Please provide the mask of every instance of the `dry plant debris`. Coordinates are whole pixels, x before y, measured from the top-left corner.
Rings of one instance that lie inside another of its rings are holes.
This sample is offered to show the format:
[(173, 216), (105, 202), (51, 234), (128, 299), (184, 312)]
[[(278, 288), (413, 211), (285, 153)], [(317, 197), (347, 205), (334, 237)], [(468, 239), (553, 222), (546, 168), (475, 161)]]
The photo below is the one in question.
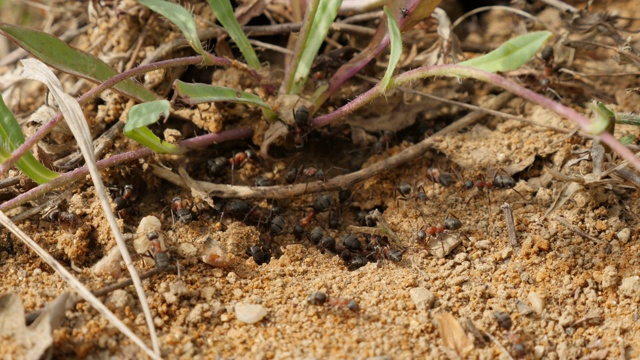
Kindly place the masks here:
[[(492, 87), (467, 81), (436, 79), (412, 84), (414, 90), (486, 107), (497, 96), (505, 101), (498, 109), (536, 124), (491, 115), (456, 129), (455, 121), (467, 114), (463, 107), (439, 104), (418, 94), (398, 91), (354, 114), (348, 122), (305, 134), (302, 150), (283, 149), (280, 158), (253, 157), (268, 136), (266, 124), (255, 121), (260, 112), (242, 105), (186, 106), (162, 128), (175, 137), (239, 126), (253, 127), (252, 143), (221, 144), (184, 156), (158, 156), (102, 171), (121, 230), (130, 234), (129, 246), (141, 253), (133, 261), (139, 270), (155, 270), (143, 280), (164, 358), (461, 358), (631, 359), (640, 357), (640, 258), (638, 184), (615, 157), (593, 153), (594, 141), (574, 132), (573, 125), (538, 106), (496, 93)], [(538, 19), (530, 23), (512, 11), (489, 9), (473, 21), (465, 20), (432, 48), (438, 36), (436, 23), (425, 22), (406, 34), (402, 65), (406, 70), (428, 61), (486, 52), (516, 33), (545, 25), (568, 39), (554, 38), (553, 57), (542, 56), (508, 76), (584, 112), (590, 99), (599, 99), (619, 112), (640, 112), (638, 55), (640, 11), (634, 1), (594, 2), (587, 11), (582, 2), (514, 2), (514, 6)], [(18, 225), (94, 290), (106, 289), (126, 276), (120, 259), (110, 251), (115, 245), (90, 182), (81, 179), (68, 197), (55, 206), (58, 217), (43, 213), (23, 220)], [(104, 58), (119, 70), (154, 58), (184, 55), (179, 33), (167, 21), (140, 22), (134, 2), (120, 1), (118, 9), (103, 8), (87, 13), (85, 2), (54, 2), (70, 11), (48, 14), (55, 24), (76, 24), (67, 20), (78, 16), (92, 25), (77, 31), (72, 44)], [(136, 357), (140, 351), (81, 301), (67, 310), (59, 326), (47, 331), (55, 358)], [(4, 232), (0, 239), (0, 294), (28, 313), (43, 308), (62, 292), (63, 282), (25, 247)], [(144, 84), (165, 97), (174, 78), (186, 80), (205, 75), (214, 83), (254, 92), (262, 91), (235, 68), (219, 68), (206, 75), (191, 67), (146, 75)], [(85, 109), (94, 139), (123, 121), (131, 104), (122, 96), (111, 92)], [(147, 334), (144, 318), (130, 286), (102, 295), (107, 306), (139, 334)], [(32, 84), (17, 84), (7, 97), (11, 107), (34, 112), (46, 94)], [(357, 32), (374, 25), (364, 13), (358, 27), (333, 32), (327, 54), (336, 45), (363, 48), (367, 42)], [(69, 137), (63, 131), (51, 135), (39, 156), (56, 165), (75, 157), (68, 149), (58, 154), (46, 150), (68, 147)], [(274, 20), (290, 19), (283, 3), (243, 2), (249, 17), (262, 13)], [(137, 147), (118, 130), (97, 143), (106, 158)], [(327, 108), (339, 106), (371, 86), (367, 81), (351, 80), (334, 95)], [(209, 191), (214, 185), (264, 194), (274, 189), (286, 195), (224, 199)], [(31, 186), (12, 170), (2, 181), (2, 202)], [(17, 342), (3, 331), (0, 339), (2, 356), (16, 358), (35, 347)], [(1, 53), (0, 82), (3, 92), (15, 69), (11, 59), (25, 55)], [(207, 33), (227, 56), (235, 52), (217, 30)], [(457, 18), (464, 2), (446, 1), (442, 4), (450, 18)], [(0, 312), (0, 323), (19, 323), (23, 312)], [(63, 74), (64, 89), (88, 88), (88, 84)], [(55, 197), (48, 195), (9, 213), (13, 217)], [(193, 4), (193, 11), (205, 24), (211, 13), (204, 4)], [(639, 134), (636, 126), (616, 125), (616, 137)], [(317, 82), (341, 64), (320, 63)], [(305, 101), (279, 109), (295, 123), (295, 109)], [(279, 34), (293, 30), (280, 24), (258, 30)], [(322, 307), (309, 303), (309, 295), (326, 294)], [(154, 216), (152, 228), (136, 229), (145, 216)], [(385, 69), (372, 63), (366, 75), (381, 76)], [(174, 175), (173, 183), (158, 178), (156, 168)], [(282, 77), (274, 60), (269, 82)], [(453, 217), (461, 222), (454, 231), (444, 226)], [(408, 153), (402, 164), (383, 161)], [(453, 123), (454, 131), (428, 138)], [(502, 204), (508, 204), (512, 220), (503, 217)], [(264, 58), (275, 59), (277, 54), (265, 51)], [(420, 242), (420, 231), (431, 234)], [(514, 186), (502, 186), (510, 177)], [(359, 311), (347, 307), (353, 300)], [(26, 325), (14, 331), (32, 331)]]

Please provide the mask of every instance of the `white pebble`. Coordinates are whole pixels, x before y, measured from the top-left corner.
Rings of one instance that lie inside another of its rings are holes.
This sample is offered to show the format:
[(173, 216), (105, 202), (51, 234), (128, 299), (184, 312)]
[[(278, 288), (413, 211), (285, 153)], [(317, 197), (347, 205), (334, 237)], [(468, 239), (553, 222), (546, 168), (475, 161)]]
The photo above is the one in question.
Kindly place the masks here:
[(640, 297), (640, 276), (634, 276), (628, 277), (623, 279), (619, 288), (618, 291), (619, 294), (632, 298), (636, 297)]
[(631, 232), (630, 228), (623, 228), (623, 229), (619, 231), (616, 235), (617, 239), (621, 241), (621, 242), (625, 244), (629, 241), (631, 233)]
[(258, 322), (264, 318), (267, 314), (266, 309), (260, 305), (250, 304), (237, 303), (234, 308), (236, 318), (241, 322), (248, 324), (253, 324)]
[(418, 287), (410, 290), (410, 296), (415, 305), (418, 310), (423, 309), (427, 310), (431, 308), (435, 300), (435, 296), (427, 289), (422, 287)]
[(530, 303), (533, 310), (539, 315), (543, 312), (546, 306), (546, 301), (545, 297), (544, 297), (539, 294), (535, 292), (530, 292), (528, 295), (528, 299)]
[(545, 351), (545, 347), (541, 345), (538, 345), (534, 347), (534, 357), (537, 359), (542, 359), (542, 358), (544, 355)]

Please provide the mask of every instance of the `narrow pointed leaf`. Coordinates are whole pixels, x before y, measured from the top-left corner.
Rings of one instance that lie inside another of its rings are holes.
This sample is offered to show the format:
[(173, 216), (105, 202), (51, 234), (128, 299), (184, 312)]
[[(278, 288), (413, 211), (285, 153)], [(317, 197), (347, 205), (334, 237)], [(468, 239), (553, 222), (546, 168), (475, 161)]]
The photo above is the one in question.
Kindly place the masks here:
[(203, 48), (199, 39), (195, 22), (191, 13), (181, 6), (177, 4), (161, 0), (138, 0), (138, 2), (165, 17), (175, 25), (182, 31), (191, 47), (207, 61), (209, 58)]
[(386, 91), (392, 80), (392, 77), (402, 52), (402, 38), (400, 30), (396, 21), (389, 8), (385, 6), (384, 11), (387, 17), (388, 25), (388, 29), (390, 36), (390, 43), (391, 51), (388, 66), (380, 85), (380, 90), (383, 94)]
[(539, 31), (525, 34), (512, 39), (506, 42), (492, 52), (476, 58), (459, 63), (459, 65), (472, 67), (489, 72), (503, 72), (517, 69), (531, 59), (547, 40), (551, 37), (552, 33), (548, 31)]
[(248, 65), (256, 70), (260, 68), (260, 63), (253, 48), (249, 42), (245, 34), (242, 30), (233, 12), (231, 4), (228, 0), (208, 0), (208, 1), (218, 20), (222, 25), (236, 44), (246, 60)]
[(170, 110), (170, 103), (166, 100), (160, 100), (136, 105), (131, 108), (127, 115), (127, 123), (123, 130), (126, 136), (136, 141), (154, 151), (160, 153), (167, 153), (180, 154), (186, 152), (183, 148), (163, 141), (154, 134), (147, 126), (157, 122), (160, 118), (169, 116)]
[[(19, 46), (48, 65), (66, 73), (78, 76), (97, 83), (105, 82), (118, 74), (115, 70), (95, 56), (72, 47), (55, 37), (46, 33), (18, 26), (0, 23), (0, 33), (12, 40)], [(155, 94), (131, 79), (128, 79), (114, 86), (114, 89), (129, 97), (142, 101), (151, 101), (157, 98)]]
[[(11, 157), (11, 152), (24, 143), (25, 139), (20, 126), (10, 110), (6, 106), (0, 95), (0, 163)], [(32, 153), (28, 152), (16, 162), (16, 166), (35, 182), (39, 184), (46, 183), (58, 177), (59, 174), (47, 168), (43, 165), (34, 157)]]
[(216, 86), (203, 84), (191, 84), (176, 80), (174, 83), (174, 88), (178, 96), (187, 104), (194, 105), (202, 103), (217, 102), (228, 102), (241, 103), (259, 106), (263, 109), (263, 113), (268, 120), (272, 120), (277, 119), (277, 114), (261, 98), (256, 95), (230, 88)]
[(299, 36), (294, 55), (291, 59), (293, 65), (291, 74), (287, 79), (287, 93), (292, 94), (296, 94), (300, 92), (305, 84), (313, 61), (328, 32), (329, 29), (336, 17), (341, 4), (343, 0), (317, 0), (309, 4), (303, 27)]

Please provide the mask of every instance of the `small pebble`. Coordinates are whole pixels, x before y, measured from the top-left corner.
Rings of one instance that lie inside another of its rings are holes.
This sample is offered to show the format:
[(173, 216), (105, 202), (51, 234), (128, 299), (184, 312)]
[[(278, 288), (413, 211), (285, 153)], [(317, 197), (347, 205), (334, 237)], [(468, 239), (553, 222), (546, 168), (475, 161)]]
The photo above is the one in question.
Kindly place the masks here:
[(620, 286), (619, 285), (618, 293), (627, 297), (633, 298), (636, 297), (640, 297), (640, 276), (634, 276), (628, 277), (623, 279)]
[(119, 289), (114, 291), (110, 294), (105, 303), (110, 309), (123, 309), (128, 306), (131, 307), (134, 303), (133, 297), (124, 290)]
[(492, 248), (493, 245), (492, 244), (489, 240), (481, 240), (477, 242), (474, 245), (476, 248), (484, 250), (488, 250)]
[(542, 359), (543, 355), (544, 357), (545, 350), (544, 346), (540, 345), (538, 345), (534, 347), (534, 357), (537, 359)]
[(435, 301), (435, 296), (427, 289), (422, 287), (418, 287), (410, 290), (410, 296), (415, 305), (418, 310), (423, 309), (427, 310), (430, 309)]
[(621, 241), (621, 242), (625, 244), (629, 241), (631, 233), (631, 232), (630, 228), (623, 228), (623, 229), (619, 231), (616, 235), (617, 239)]
[(260, 321), (267, 315), (267, 311), (260, 305), (249, 304), (237, 303), (234, 308), (236, 318), (241, 322), (248, 324), (254, 324)]
[(530, 303), (533, 310), (539, 315), (543, 312), (546, 306), (546, 299), (542, 296), (539, 294), (535, 292), (530, 292), (528, 295), (528, 299)]
[(605, 268), (602, 275), (602, 288), (605, 289), (609, 288), (614, 287), (617, 285), (618, 277), (618, 275), (616, 267), (612, 265), (610, 265), (606, 267)]
[(525, 315), (529, 315), (534, 312), (532, 308), (525, 303), (524, 301), (517, 299), (516, 300), (516, 308), (520, 314)]

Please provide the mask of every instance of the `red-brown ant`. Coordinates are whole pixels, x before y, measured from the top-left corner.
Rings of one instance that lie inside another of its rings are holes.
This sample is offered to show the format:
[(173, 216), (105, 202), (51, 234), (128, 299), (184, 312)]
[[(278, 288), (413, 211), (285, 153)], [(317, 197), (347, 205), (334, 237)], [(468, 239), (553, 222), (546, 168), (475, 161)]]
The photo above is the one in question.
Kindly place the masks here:
[(329, 209), (333, 202), (331, 196), (327, 195), (320, 195), (316, 200), (312, 206), (312, 210), (309, 215), (308, 215), (299, 221), (299, 224), (304, 227), (308, 226), (313, 220), (318, 213), (324, 212)]
[(481, 190), (487, 190), (487, 196), (491, 204), (490, 190), (495, 189), (511, 189), (519, 195), (524, 199), (524, 196), (518, 192), (515, 188), (516, 183), (513, 177), (506, 173), (500, 174), (495, 174), (493, 179), (491, 183), (485, 180), (478, 180), (474, 181), (470, 180), (466, 180), (463, 185), (465, 189), (471, 189), (475, 187)]
[(191, 222), (193, 219), (193, 215), (191, 211), (187, 208), (186, 208), (184, 203), (181, 197), (177, 196), (172, 199), (172, 215), (174, 212), (177, 217), (179, 222), (186, 223), (184, 224)]
[(360, 308), (356, 301), (345, 298), (335, 297), (328, 297), (325, 293), (321, 292), (315, 292), (309, 296), (307, 300), (309, 304), (318, 306), (327, 305), (331, 307), (338, 308), (342, 308), (347, 310), (355, 314), (359, 313)]
[(159, 235), (155, 230), (147, 234), (147, 238), (150, 242), (149, 253), (151, 257), (155, 260), (156, 268), (163, 270), (167, 268), (170, 264), (170, 260), (168, 254), (163, 250), (162, 245), (159, 240)]
[(462, 222), (458, 218), (452, 217), (448, 217), (444, 220), (443, 225), (431, 226), (427, 226), (423, 229), (419, 230), (417, 234), (417, 238), (418, 242), (423, 242), (428, 237), (432, 237), (443, 233), (446, 231), (454, 231), (460, 229), (462, 226)]

